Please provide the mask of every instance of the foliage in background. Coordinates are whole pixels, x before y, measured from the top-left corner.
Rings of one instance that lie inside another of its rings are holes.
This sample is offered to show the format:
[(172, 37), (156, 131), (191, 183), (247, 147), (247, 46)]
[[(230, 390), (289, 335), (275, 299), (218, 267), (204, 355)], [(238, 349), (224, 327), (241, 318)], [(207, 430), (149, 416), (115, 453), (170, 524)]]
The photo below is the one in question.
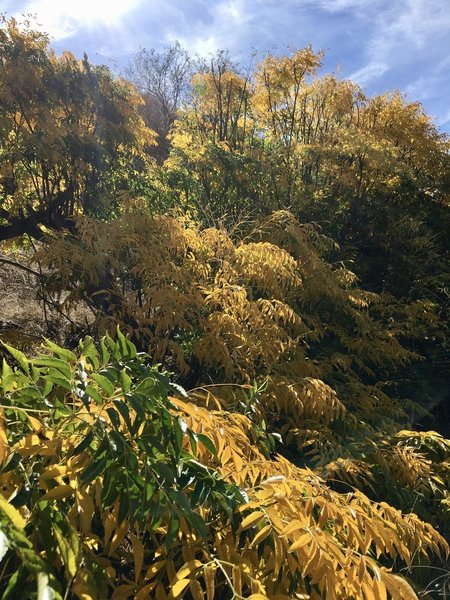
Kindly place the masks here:
[[(354, 82), (340, 80), (332, 75), (318, 75), (322, 55), (307, 48), (283, 57), (267, 56), (252, 73), (244, 76), (229, 63), (211, 64), (211, 69), (193, 77), (193, 101), (181, 111), (172, 133), (172, 152), (165, 164), (159, 190), (174, 206), (181, 204), (190, 215), (207, 226), (222, 223), (238, 237), (243, 230), (246, 235), (253, 221), (268, 217), (273, 210), (288, 209), (302, 222), (317, 222), (323, 231), (340, 245), (327, 255), (334, 261), (342, 260), (356, 274), (363, 289), (382, 294), (393, 308), (398, 329), (407, 348), (424, 356), (423, 366), (405, 369), (397, 379), (398, 394), (409, 396), (429, 407), (449, 399), (443, 390), (449, 377), (448, 349), (450, 269), (448, 235), (450, 224), (450, 171), (448, 138), (438, 131), (419, 103), (409, 102), (398, 92), (368, 98)], [(413, 302), (419, 307), (416, 320), (404, 306)], [(442, 416), (448, 424), (448, 412)]]
[[(78, 234), (56, 238), (41, 256), (50, 271), (57, 273), (61, 289), (71, 290), (66, 302), (89, 302), (98, 315), (98, 332), (113, 331), (118, 323), (141, 348), (147, 348), (153, 360), (180, 374), (178, 379), (187, 386), (209, 390), (221, 398), (220, 407), (249, 415), (262, 434), (266, 428), (282, 437), (284, 454), (299, 465), (313, 467), (339, 486), (357, 485), (376, 500), (388, 500), (400, 508), (416, 511), (448, 528), (447, 476), (440, 466), (429, 469), (421, 451), (393, 449), (397, 444), (397, 434), (425, 412), (421, 405), (391, 393), (390, 382), (404, 365), (420, 358), (401, 345), (402, 334), (391, 305), (375, 294), (359, 289), (355, 275), (341, 265), (331, 266), (323, 257), (332, 242), (310, 225), (301, 225), (289, 212), (279, 211), (256, 227), (248, 237), (236, 245), (224, 230), (209, 228), (203, 231), (190, 221), (167, 216), (148, 217), (140, 213), (129, 213), (122, 219), (107, 224), (84, 218), (78, 222)], [(440, 322), (427, 303), (402, 304), (403, 319), (422, 320), (426, 330)], [(248, 404), (230, 383), (255, 384), (261, 391), (256, 401)], [(373, 483), (382, 472), (386, 485), (374, 488)], [(198, 401), (209, 407), (207, 394), (197, 393)], [(427, 484), (413, 474), (421, 469)], [(394, 453), (397, 467), (392, 469), (390, 454)]]

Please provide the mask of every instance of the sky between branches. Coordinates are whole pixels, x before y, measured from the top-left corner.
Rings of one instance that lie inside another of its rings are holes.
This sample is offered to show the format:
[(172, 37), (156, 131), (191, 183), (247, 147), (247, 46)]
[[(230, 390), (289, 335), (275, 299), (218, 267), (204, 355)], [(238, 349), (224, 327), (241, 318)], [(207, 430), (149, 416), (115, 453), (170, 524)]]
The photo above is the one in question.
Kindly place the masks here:
[(52, 46), (59, 52), (66, 48), (79, 57), (85, 50), (93, 63), (105, 63), (121, 71), (130, 55), (141, 47), (158, 48), (178, 40), (191, 52), (204, 55), (219, 49), (227, 49), (236, 60), (248, 64), (252, 51), (262, 54), (268, 51), (279, 54), (311, 44), (315, 50), (325, 49), (324, 68), (356, 81), (372, 94), (400, 88), (410, 100), (420, 100), (442, 131), (450, 132), (450, 0), (58, 0), (0, 0), (0, 11), (8, 16), (35, 15), (41, 28), (52, 36)]

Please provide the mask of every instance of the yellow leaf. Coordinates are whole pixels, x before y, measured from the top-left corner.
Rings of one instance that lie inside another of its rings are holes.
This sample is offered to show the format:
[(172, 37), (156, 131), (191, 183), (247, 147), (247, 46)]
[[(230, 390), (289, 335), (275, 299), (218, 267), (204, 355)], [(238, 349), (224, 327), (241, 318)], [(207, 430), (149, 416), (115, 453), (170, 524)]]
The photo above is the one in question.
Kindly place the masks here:
[(131, 596), (135, 588), (134, 584), (122, 584), (124, 585), (119, 585), (114, 591), (111, 597), (111, 600), (128, 600)]
[(165, 591), (164, 586), (162, 583), (159, 583), (156, 589), (156, 595), (155, 593), (156, 599), (157, 600), (167, 600), (167, 595)]
[(190, 579), (181, 579), (176, 582), (172, 587), (171, 591), (173, 598), (176, 598), (181, 595), (185, 588), (189, 585), (190, 581)]
[(77, 490), (78, 509), (80, 524), (81, 531), (85, 534), (89, 533), (91, 527), (92, 519), (94, 512), (94, 503), (90, 495), (84, 490)]
[(387, 593), (386, 588), (383, 582), (375, 578), (373, 581), (373, 585), (374, 595), (376, 599), (377, 600), (386, 600), (387, 598)]
[(76, 490), (72, 486), (68, 485), (60, 485), (50, 490), (44, 494), (41, 498), (41, 500), (61, 499), (66, 498), (73, 494)]
[(311, 534), (308, 532), (299, 537), (298, 539), (294, 541), (294, 543), (290, 546), (289, 551), (292, 552), (307, 544), (311, 539)]
[(177, 579), (183, 579), (188, 575), (197, 569), (202, 566), (202, 562), (198, 560), (191, 560), (187, 562), (179, 569), (179, 570), (176, 575)]
[(263, 594), (260, 593), (256, 593), (249, 596), (247, 600), (269, 600), (267, 596)]
[(73, 547), (70, 543), (70, 541), (77, 543), (77, 537), (71, 540), (66, 538), (58, 529), (54, 529), (54, 534), (57, 540), (59, 551), (60, 556), (66, 569), (66, 571), (70, 577), (74, 577), (76, 573), (77, 569), (77, 547)]
[[(261, 503), (252, 501), (241, 505), (238, 508), (237, 506), (236, 512), (241, 513), (249, 509), (258, 507), (259, 506), (261, 505), (259, 504)], [(271, 497), (273, 495), (272, 491), (271, 493)]]
[(32, 434), (20, 440), (15, 446), (18, 452), (23, 456), (34, 456), (38, 455), (47, 456), (52, 456), (56, 454), (56, 449), (60, 444), (60, 440), (57, 439), (53, 440), (41, 440), (36, 434)]
[(312, 574), (318, 566), (319, 561), (321, 561), (322, 557), (320, 548), (316, 545), (309, 556), (307, 561), (303, 568), (303, 574), (304, 576)]
[(367, 600), (376, 600), (375, 594), (374, 593), (373, 588), (366, 583), (362, 583), (361, 588), (361, 589), (364, 593), (364, 599)]
[(119, 546), (125, 537), (128, 530), (128, 520), (125, 519), (117, 529), (112, 537), (109, 550), (109, 555), (113, 554)]
[(231, 458), (232, 456), (232, 452), (230, 447), (228, 446), (226, 446), (223, 452), (220, 456), (222, 466), (225, 466)]
[(200, 584), (197, 580), (191, 580), (190, 585), (190, 591), (192, 595), (194, 600), (204, 600), (204, 594), (202, 588)]
[(150, 593), (156, 586), (156, 582), (151, 582), (140, 589), (138, 593), (135, 595), (134, 600), (148, 600), (151, 596), (150, 597)]
[(135, 574), (135, 581), (137, 584), (142, 569), (144, 558), (144, 546), (139, 538), (136, 537), (132, 539), (132, 545), (134, 558)]
[(242, 530), (245, 530), (253, 526), (259, 522), (264, 518), (267, 517), (265, 513), (261, 511), (255, 511), (243, 519), (241, 526)]
[(267, 524), (269, 525), (264, 526), (255, 536), (250, 545), (250, 547), (253, 547), (257, 545), (263, 541), (270, 533), (272, 529), (272, 524)]
[(25, 520), (17, 509), (10, 504), (4, 497), (0, 492), (0, 510), (5, 513), (7, 517), (8, 517), (15, 527), (19, 529), (24, 529), (26, 524)]
[(167, 561), (165, 560), (161, 560), (152, 564), (147, 571), (145, 577), (147, 579), (151, 579), (163, 568)]
[(234, 565), (232, 571), (232, 577), (234, 589), (235, 593), (239, 596), (242, 596), (242, 573), (240, 565)]
[(4, 463), (9, 455), (10, 451), (6, 432), (6, 428), (4, 424), (4, 419), (0, 416), (0, 466)]
[(399, 576), (394, 574), (390, 573), (383, 572), (383, 580), (385, 584), (387, 589), (391, 595), (393, 600), (417, 600), (417, 596), (412, 588), (406, 580)]
[(50, 467), (43, 472), (40, 477), (43, 481), (50, 479), (55, 479), (59, 477), (64, 476), (69, 472), (67, 466), (59, 465), (55, 465)]
[(91, 586), (84, 582), (76, 583), (72, 588), (72, 593), (81, 600), (94, 600), (95, 596)]
[(117, 524), (117, 515), (112, 512), (103, 517), (104, 534), (104, 544), (107, 544), (110, 539), (113, 532)]
[(215, 593), (215, 569), (210, 566), (205, 566), (204, 571), (204, 577), (206, 586), (207, 596), (207, 600), (213, 600)]
[(282, 530), (280, 534), (281, 536), (285, 536), (289, 535), (295, 531), (296, 531), (305, 527), (304, 523), (300, 522), (299, 520), (295, 519)]
[(41, 433), (44, 429), (44, 425), (36, 418), (27, 413), (26, 414), (26, 415), (33, 429), (36, 433)]

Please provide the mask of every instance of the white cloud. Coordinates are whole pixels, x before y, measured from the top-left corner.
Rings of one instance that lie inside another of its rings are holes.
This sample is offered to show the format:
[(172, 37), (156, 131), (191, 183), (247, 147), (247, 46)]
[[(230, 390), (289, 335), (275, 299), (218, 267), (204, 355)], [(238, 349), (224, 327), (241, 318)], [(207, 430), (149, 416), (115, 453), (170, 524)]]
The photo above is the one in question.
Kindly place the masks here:
[[(352, 10), (353, 11), (361, 9), (367, 11), (369, 7), (369, 4), (367, 0), (309, 0), (310, 4), (315, 5), (326, 11), (331, 12), (336, 12)], [(372, 0), (371, 4), (372, 4), (371, 8), (372, 10), (375, 4), (380, 4), (380, 0)]]
[(118, 27), (122, 18), (140, 3), (140, 0), (83, 0), (61, 0), (57, 3), (53, 0), (30, 0), (14, 15), (18, 20), (24, 15), (36, 15), (38, 25), (56, 41), (62, 40), (74, 34), (79, 30), (93, 28), (100, 26), (109, 28)]
[(236, 41), (237, 37), (244, 27), (250, 23), (254, 7), (254, 2), (245, 2), (245, 0), (222, 0), (208, 5), (208, 22), (201, 20), (190, 22), (187, 31), (183, 31), (181, 35), (178, 27), (180, 22), (174, 21), (166, 35), (168, 42), (179, 41), (192, 52), (204, 56), (215, 53), (219, 50), (230, 47)]
[(211, 35), (206, 37), (204, 36), (197, 37), (189, 43), (191, 52), (200, 56), (207, 56), (216, 53), (221, 47), (217, 40), (215, 36)]
[[(374, 11), (369, 9), (366, 21), (372, 20), (372, 27), (366, 47), (367, 64), (351, 76), (357, 79), (358, 74), (362, 76), (361, 83), (366, 83), (371, 79), (383, 76), (388, 69), (395, 69), (399, 64), (411, 62), (412, 58), (419, 52), (429, 52), (430, 46), (437, 36), (450, 29), (450, 5), (448, 0), (399, 0), (395, 2), (386, 2), (383, 10)], [(348, 0), (336, 0), (341, 3)]]
[(348, 78), (358, 83), (359, 85), (364, 86), (368, 84), (372, 80), (382, 76), (383, 74), (387, 72), (389, 68), (387, 64), (383, 63), (374, 62), (370, 62), (370, 63), (354, 72)]

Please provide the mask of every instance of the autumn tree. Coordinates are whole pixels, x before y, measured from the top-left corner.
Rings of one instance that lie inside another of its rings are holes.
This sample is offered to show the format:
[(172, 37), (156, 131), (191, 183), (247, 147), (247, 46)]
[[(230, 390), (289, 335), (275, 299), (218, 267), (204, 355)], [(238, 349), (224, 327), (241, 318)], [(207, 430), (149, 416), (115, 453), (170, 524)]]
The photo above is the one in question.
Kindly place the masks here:
[(178, 111), (188, 100), (190, 96), (190, 81), (193, 69), (193, 61), (189, 55), (177, 41), (175, 44), (161, 50), (142, 48), (131, 58), (125, 72), (126, 76), (136, 87), (144, 99), (144, 105), (139, 109), (147, 125), (158, 134), (157, 147), (151, 151), (161, 161), (165, 159), (169, 151), (169, 143), (167, 137)]
[[(448, 328), (448, 225), (449, 172), (448, 139), (438, 131), (419, 103), (409, 102), (398, 92), (369, 97), (353, 82), (339, 80), (334, 74), (318, 75), (322, 54), (307, 48), (283, 57), (267, 56), (256, 68), (252, 76), (245, 80), (246, 100), (239, 104), (238, 141), (223, 138), (223, 106), (234, 105), (225, 101), (224, 90), (230, 90), (213, 71), (201, 73), (194, 78), (203, 84), (194, 88), (191, 105), (182, 111), (172, 136), (173, 150), (165, 166), (178, 195), (197, 218), (208, 224), (224, 222), (229, 226), (268, 214), (275, 208), (288, 208), (303, 221), (319, 222), (326, 233), (339, 243), (340, 249), (332, 254), (333, 260), (351, 261), (352, 267), (366, 289), (389, 295), (388, 304), (399, 304), (396, 314), (409, 346), (424, 353), (427, 364), (443, 364), (442, 370), (427, 378), (439, 383), (425, 395), (437, 398), (447, 368), (446, 343)], [(403, 310), (405, 299), (416, 304), (416, 320), (414, 326)], [(240, 79), (237, 70), (229, 67), (222, 77), (235, 82)], [(436, 362), (431, 358), (437, 343), (439, 348)], [(235, 85), (235, 94), (230, 98), (240, 98)], [(408, 393), (418, 397), (413, 388)]]
[(136, 112), (142, 100), (131, 85), (124, 81), (115, 79), (106, 67), (92, 67), (86, 57), (79, 62), (69, 52), (58, 57), (50, 50), (48, 37), (35, 31), (29, 26), (21, 27), (12, 19), (1, 24), (0, 36), (0, 239), (5, 240), (26, 233), (37, 238), (42, 237), (42, 228), (58, 229), (69, 224), (68, 220), (74, 213), (107, 214), (116, 209), (121, 192), (138, 188), (141, 180), (136, 172), (145, 173), (143, 148), (154, 139)]
[(205, 223), (214, 224), (220, 221), (231, 227), (238, 222), (269, 212), (271, 208), (264, 200), (264, 186), (265, 174), (261, 171), (254, 148), (259, 142), (250, 106), (252, 87), (251, 78), (235, 65), (226, 53), (219, 53), (208, 62), (204, 61), (199, 72), (192, 77), (192, 96), (190, 104), (181, 111), (171, 133), (172, 151), (163, 168), (175, 189), (179, 190), (181, 199), (187, 210), (192, 211)]

